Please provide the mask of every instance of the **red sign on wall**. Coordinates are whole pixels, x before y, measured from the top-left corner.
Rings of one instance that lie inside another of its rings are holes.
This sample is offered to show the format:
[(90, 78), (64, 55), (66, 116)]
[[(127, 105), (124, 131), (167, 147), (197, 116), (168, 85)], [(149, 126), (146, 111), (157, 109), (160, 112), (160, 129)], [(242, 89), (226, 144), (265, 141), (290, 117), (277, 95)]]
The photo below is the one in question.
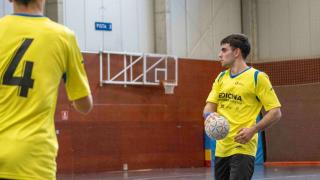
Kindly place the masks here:
[(61, 119), (64, 120), (68, 120), (68, 111), (61, 111)]

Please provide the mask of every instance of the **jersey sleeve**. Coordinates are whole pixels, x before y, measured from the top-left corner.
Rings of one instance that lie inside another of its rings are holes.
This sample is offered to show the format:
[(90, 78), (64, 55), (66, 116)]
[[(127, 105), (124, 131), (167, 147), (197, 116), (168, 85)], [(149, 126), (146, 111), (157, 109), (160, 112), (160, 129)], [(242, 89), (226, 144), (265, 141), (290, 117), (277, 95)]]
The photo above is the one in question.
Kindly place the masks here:
[(66, 89), (69, 100), (73, 101), (74, 100), (84, 97), (88, 96), (91, 93), (87, 77), (84, 66), (84, 61), (81, 52), (79, 48), (75, 37), (73, 33), (69, 38), (69, 48), (66, 73)]
[(264, 107), (266, 111), (270, 111), (269, 110), (277, 107), (281, 107), (281, 105), (273, 88), (270, 81), (268, 76), (264, 73), (260, 73), (258, 76), (258, 78), (256, 90), (257, 97), (258, 97)]
[(218, 104), (218, 100), (220, 87), (219, 81), (222, 76), (223, 76), (223, 72), (219, 74), (215, 80), (212, 86), (211, 92), (209, 94), (206, 101), (207, 103), (209, 102)]

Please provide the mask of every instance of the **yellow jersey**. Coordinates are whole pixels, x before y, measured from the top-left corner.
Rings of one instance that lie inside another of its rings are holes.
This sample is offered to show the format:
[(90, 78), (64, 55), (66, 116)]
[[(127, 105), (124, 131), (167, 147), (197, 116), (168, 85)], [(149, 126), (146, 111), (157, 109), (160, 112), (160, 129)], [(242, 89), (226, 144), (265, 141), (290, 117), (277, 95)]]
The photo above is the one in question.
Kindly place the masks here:
[(226, 138), (217, 141), (216, 150), (216, 157), (227, 157), (236, 154), (245, 154), (253, 156), (256, 155), (258, 139), (258, 133), (246, 144), (238, 144), (234, 139), (238, 131), (242, 128), (254, 126), (258, 117), (259, 117), (262, 106), (268, 111), (271, 109), (281, 106), (279, 101), (266, 74), (251, 67), (236, 75), (231, 74), (229, 69), (220, 73), (213, 84), (212, 89), (206, 101), (217, 104), (217, 113), (223, 116), (228, 120), (230, 127), (229, 133)]
[(58, 91), (58, 87), (63, 75), (66, 74), (67, 79), (65, 84), (68, 96), (71, 101), (90, 95), (90, 90), (83, 63), (82, 55), (78, 47), (74, 33), (67, 28), (52, 21), (46, 17), (20, 14), (6, 16), (0, 19), (0, 133), (0, 178), (15, 179), (21, 179), (44, 180), (56, 179), (56, 158), (58, 147), (54, 124), (54, 117)]

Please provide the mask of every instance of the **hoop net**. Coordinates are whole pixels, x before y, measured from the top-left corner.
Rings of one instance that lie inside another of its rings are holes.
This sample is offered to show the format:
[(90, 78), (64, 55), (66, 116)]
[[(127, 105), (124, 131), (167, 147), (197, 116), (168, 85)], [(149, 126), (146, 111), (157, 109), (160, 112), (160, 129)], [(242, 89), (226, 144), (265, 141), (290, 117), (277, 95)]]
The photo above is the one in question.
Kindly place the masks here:
[(163, 86), (165, 91), (165, 94), (174, 94), (174, 89), (176, 85), (174, 82), (175, 81), (171, 81), (163, 80), (162, 83)]

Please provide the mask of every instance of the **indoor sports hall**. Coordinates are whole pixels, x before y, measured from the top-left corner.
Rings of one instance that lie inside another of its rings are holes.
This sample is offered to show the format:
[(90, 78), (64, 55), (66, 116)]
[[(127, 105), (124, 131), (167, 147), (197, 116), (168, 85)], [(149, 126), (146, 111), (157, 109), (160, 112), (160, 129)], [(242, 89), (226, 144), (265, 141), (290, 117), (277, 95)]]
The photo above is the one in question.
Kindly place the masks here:
[[(45, 15), (55, 22), (62, 24), (74, 31), (84, 59), (84, 63), (93, 97), (93, 109), (88, 115), (82, 115), (76, 112), (67, 97), (66, 91), (61, 80), (55, 118), (55, 125), (59, 148), (57, 159), (57, 180), (214, 180), (214, 168), (216, 141), (209, 138), (204, 131), (203, 109), (214, 82), (218, 75), (225, 70), (219, 61), (220, 41), (229, 34), (240, 33), (247, 35), (251, 44), (251, 51), (247, 60), (247, 64), (267, 74), (280, 101), (282, 116), (279, 122), (259, 134), (258, 147), (252, 180), (320, 180), (320, 9), (320, 0), (46, 0)], [(0, 0), (0, 17), (13, 14), (13, 7), (9, 0)]]

